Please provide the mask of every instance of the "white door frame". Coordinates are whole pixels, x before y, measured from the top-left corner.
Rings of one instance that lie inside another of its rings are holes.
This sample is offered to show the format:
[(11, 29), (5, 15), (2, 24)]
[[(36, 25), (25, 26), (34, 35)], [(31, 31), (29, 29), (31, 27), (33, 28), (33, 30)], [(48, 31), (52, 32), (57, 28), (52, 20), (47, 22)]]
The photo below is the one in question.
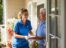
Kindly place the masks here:
[(64, 10), (65, 14), (65, 48), (66, 48), (66, 0), (65, 1), (65, 6), (64, 4), (65, 12)]

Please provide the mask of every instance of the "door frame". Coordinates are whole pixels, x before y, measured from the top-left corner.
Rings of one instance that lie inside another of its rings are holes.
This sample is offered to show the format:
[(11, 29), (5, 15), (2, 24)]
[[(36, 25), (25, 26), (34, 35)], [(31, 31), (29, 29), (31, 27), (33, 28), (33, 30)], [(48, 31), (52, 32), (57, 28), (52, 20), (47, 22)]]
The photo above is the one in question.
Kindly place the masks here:
[[(65, 11), (64, 15), (65, 13), (65, 38), (66, 36), (66, 0), (64, 0), (64, 10), (65, 8), (64, 13)], [(65, 48), (66, 48), (66, 37), (65, 39)]]
[[(65, 5), (66, 3), (65, 4), (66, 0), (59, 0), (61, 1), (61, 5), (59, 6), (61, 6), (60, 11), (61, 9), (60, 19), (61, 23), (60, 21), (60, 26), (61, 38), (61, 48), (66, 48), (65, 44), (66, 46), (66, 40), (65, 35), (66, 37), (65, 33), (66, 35), (65, 31), (66, 33), (66, 21), (65, 23), (66, 17), (66, 9), (65, 11), (66, 7)], [(47, 26), (47, 31), (46, 29), (47, 33), (46, 39), (47, 43), (47, 47), (45, 48), (49, 48), (50, 47), (49, 42), (50, 44), (49, 35), (49, 23), (48, 19), (49, 21), (48, 14), (48, 8), (49, 4), (48, 6), (49, 0), (46, 0), (46, 8), (47, 8), (46, 12), (46, 16)]]

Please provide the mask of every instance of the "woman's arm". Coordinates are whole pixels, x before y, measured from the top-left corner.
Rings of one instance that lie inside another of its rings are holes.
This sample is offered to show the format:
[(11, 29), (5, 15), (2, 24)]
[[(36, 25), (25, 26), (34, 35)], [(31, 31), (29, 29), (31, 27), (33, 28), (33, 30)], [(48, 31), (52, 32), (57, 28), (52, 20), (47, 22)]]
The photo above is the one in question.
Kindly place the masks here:
[(27, 40), (28, 36), (26, 36), (18, 35), (18, 34), (14, 32), (14, 36), (17, 38), (26, 38)]

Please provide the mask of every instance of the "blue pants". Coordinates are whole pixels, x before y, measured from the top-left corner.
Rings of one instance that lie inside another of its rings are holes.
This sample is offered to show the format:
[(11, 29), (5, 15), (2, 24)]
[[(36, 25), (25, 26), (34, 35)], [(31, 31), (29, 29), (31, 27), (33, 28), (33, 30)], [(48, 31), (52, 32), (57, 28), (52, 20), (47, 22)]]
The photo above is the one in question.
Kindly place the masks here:
[(16, 47), (11, 47), (14, 48), (28, 48), (30, 47), (26, 46), (22, 47), (24, 46), (20, 47), (14, 46)]
[(16, 46), (12, 45), (12, 48), (29, 48), (29, 45), (20, 46)]
[(18, 46), (14, 46), (11, 48), (29, 48), (29, 46), (21, 46), (23, 47)]

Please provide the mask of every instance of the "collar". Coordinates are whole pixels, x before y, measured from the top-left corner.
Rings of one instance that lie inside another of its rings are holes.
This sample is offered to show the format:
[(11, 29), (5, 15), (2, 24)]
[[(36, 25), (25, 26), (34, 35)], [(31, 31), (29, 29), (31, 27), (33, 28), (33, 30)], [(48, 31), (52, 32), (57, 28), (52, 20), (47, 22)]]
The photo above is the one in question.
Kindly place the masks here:
[(47, 22), (43, 20), (44, 21), (40, 21), (41, 24), (45, 24)]
[[(20, 18), (20, 22), (23, 26), (24, 25), (22, 20)], [(27, 20), (26, 23), (25, 25), (27, 25)]]

